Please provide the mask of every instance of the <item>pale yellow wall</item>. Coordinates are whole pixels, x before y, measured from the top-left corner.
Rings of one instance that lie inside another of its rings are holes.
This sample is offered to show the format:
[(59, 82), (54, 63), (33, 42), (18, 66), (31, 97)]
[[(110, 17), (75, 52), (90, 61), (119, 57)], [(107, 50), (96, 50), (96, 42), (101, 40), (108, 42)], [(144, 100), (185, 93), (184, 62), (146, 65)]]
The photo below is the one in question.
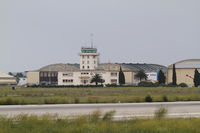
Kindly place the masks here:
[(133, 84), (133, 72), (124, 72), (125, 80), (126, 84)]
[(16, 84), (16, 79), (0, 79), (0, 84)]
[[(184, 83), (188, 84), (189, 85), (194, 85), (193, 81), (194, 80), (186, 76), (187, 74), (193, 78), (194, 76), (194, 70), (196, 69), (192, 68), (194, 69), (190, 68), (192, 69), (187, 68), (189, 69), (185, 68), (176, 68), (177, 82), (177, 84)], [(168, 70), (167, 79), (168, 83), (171, 83), (172, 81), (172, 68), (169, 68)], [(200, 72), (200, 69), (198, 69), (199, 70)]]
[(39, 72), (28, 72), (27, 75), (27, 84), (31, 85), (32, 84), (39, 84)]

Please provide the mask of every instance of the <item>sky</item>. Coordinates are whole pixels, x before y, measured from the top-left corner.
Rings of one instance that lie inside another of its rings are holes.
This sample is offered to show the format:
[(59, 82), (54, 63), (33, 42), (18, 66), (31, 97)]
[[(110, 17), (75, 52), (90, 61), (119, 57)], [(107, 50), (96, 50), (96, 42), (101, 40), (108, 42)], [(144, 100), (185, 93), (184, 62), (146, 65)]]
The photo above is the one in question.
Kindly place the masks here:
[(0, 0), (0, 72), (20, 72), (38, 69), (45, 65), (57, 63), (79, 63), (79, 54), (81, 46), (90, 46), (91, 40), (91, 33), (93, 37), (94, 44), (100, 54), (100, 63), (153, 63), (167, 66), (178, 61), (186, 59), (200, 58), (200, 0)]

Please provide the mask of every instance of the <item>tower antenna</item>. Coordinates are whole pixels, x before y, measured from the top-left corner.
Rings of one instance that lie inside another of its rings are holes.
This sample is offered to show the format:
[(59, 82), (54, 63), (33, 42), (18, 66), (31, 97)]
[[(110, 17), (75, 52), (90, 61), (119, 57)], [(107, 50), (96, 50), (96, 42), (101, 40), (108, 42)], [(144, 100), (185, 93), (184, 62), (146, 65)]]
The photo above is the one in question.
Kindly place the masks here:
[(94, 34), (92, 33), (90, 34), (91, 38), (91, 48), (93, 48), (93, 38)]

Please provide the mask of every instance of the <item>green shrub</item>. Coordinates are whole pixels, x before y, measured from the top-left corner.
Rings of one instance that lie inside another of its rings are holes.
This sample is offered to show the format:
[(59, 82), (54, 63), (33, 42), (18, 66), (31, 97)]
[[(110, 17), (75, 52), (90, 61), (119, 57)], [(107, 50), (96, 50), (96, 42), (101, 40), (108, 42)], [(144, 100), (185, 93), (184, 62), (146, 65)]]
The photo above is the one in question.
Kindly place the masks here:
[(163, 84), (158, 84), (158, 86), (164, 87), (168, 86), (166, 84), (162, 83)]
[(148, 102), (152, 102), (153, 100), (153, 98), (149, 95), (148, 94), (145, 98), (145, 101)]
[(20, 101), (12, 97), (7, 97), (5, 98), (1, 98), (0, 101), (0, 105), (16, 105), (21, 104)]
[(80, 99), (76, 97), (74, 100), (74, 103), (77, 103), (75, 104), (80, 103)]
[(168, 102), (168, 97), (164, 95), (162, 98), (164, 102)]
[(168, 110), (165, 108), (163, 107), (161, 107), (155, 111), (155, 115), (154, 113), (156, 119), (160, 119), (166, 117)]
[(119, 85), (115, 84), (106, 84), (106, 87), (117, 87)]
[(165, 86), (167, 87), (179, 87), (177, 85), (173, 85), (173, 83), (170, 83)]
[(110, 121), (113, 120), (114, 115), (116, 111), (109, 111), (111, 112), (106, 112), (103, 117), (102, 120), (106, 121)]
[(92, 122), (96, 122), (100, 121), (101, 113), (101, 111), (99, 110), (97, 110), (93, 112), (90, 116), (90, 121)]
[(155, 86), (154, 83), (145, 81), (140, 81), (142, 82), (138, 83), (138, 86), (141, 87), (154, 87)]
[(189, 86), (185, 83), (181, 83), (177, 86), (183, 87), (187, 87)]

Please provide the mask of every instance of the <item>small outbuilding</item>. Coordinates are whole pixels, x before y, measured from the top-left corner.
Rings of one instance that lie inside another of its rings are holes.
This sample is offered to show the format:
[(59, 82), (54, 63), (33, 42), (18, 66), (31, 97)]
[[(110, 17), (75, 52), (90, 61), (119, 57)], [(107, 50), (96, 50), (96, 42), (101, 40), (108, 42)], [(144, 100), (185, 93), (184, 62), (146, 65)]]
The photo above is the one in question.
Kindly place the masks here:
[(0, 85), (16, 85), (17, 84), (16, 79), (16, 78), (12, 76), (5, 73), (1, 73), (0, 71)]

